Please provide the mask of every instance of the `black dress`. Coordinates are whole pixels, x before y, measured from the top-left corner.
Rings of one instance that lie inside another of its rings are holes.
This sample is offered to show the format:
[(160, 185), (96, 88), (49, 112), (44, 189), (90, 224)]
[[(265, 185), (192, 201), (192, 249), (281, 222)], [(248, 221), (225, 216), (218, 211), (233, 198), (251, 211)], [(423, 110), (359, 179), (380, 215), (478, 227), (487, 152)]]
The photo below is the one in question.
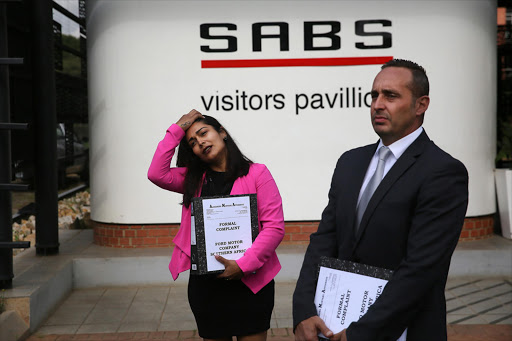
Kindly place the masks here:
[[(249, 335), (259, 333), (269, 329), (271, 316), (274, 304), (275, 285), (273, 280), (263, 288), (255, 294), (240, 280), (226, 280), (217, 278), (218, 274), (210, 275), (190, 275), (188, 287), (188, 299), (197, 324), (200, 337), (210, 339)], [(225, 182), (224, 173), (208, 171), (202, 189), (202, 196), (229, 195), (234, 182)]]

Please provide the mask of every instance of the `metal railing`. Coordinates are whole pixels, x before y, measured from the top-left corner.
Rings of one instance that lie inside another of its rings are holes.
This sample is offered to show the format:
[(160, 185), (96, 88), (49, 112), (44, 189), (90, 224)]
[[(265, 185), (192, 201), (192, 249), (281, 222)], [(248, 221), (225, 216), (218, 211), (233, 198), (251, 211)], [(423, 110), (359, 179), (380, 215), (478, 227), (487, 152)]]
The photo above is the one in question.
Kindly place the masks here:
[(8, 58), (6, 4), (0, 2), (0, 165), (7, 165), (4, 167), (0, 167), (0, 288), (11, 288), (14, 275), (13, 270), (12, 248), (25, 248), (30, 247), (30, 242), (12, 242), (12, 222), (10, 218), (12, 207), (11, 195), (10, 191), (24, 190), (28, 190), (28, 185), (18, 184), (11, 183), (11, 136), (10, 131), (13, 129), (26, 129), (28, 125), (10, 122), (9, 75), (9, 66), (23, 64), (23, 58)]

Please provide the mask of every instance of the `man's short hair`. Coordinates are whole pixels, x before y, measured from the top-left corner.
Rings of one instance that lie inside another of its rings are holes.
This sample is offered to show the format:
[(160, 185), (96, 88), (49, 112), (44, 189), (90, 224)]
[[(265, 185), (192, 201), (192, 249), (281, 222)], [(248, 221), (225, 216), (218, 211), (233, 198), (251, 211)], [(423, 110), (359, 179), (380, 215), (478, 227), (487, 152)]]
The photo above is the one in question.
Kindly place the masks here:
[(411, 83), (409, 87), (414, 97), (417, 98), (429, 95), (429, 82), (424, 68), (416, 63), (408, 60), (398, 59), (393, 59), (382, 65), (381, 69), (384, 69), (388, 67), (400, 67), (409, 69), (412, 73), (413, 78)]

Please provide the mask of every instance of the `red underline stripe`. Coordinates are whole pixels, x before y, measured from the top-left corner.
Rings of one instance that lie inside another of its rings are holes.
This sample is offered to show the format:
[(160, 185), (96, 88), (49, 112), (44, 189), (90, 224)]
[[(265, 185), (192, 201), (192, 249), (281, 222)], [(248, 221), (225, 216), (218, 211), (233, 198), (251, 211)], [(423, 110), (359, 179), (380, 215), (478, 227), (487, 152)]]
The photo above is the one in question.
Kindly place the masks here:
[(331, 58), (310, 58), (288, 59), (257, 59), (235, 60), (201, 60), (201, 68), (240, 68), (263, 67), (289, 67), (312, 66), (342, 66), (365, 65), (383, 64), (394, 58), (391, 56), (377, 56), (375, 57), (353, 57)]

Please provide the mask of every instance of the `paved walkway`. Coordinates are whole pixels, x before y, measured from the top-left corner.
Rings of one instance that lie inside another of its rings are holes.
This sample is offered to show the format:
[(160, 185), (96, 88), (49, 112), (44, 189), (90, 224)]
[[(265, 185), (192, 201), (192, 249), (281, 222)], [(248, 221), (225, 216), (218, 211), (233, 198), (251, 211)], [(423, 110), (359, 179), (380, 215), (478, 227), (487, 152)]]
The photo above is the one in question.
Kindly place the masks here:
[[(171, 340), (193, 338), (198, 338), (194, 319), (188, 304), (185, 284), (167, 286), (100, 288), (76, 290), (65, 300), (55, 312), (29, 340), (103, 340), (154, 339)], [(488, 278), (474, 278), (452, 278), (448, 280), (446, 292), (450, 341), (463, 340), (503, 340), (512, 341), (512, 277)], [(277, 283), (275, 306), (271, 322), (270, 340), (292, 340), (291, 298), (296, 283)]]
[[(199, 338), (195, 330), (196, 326), (188, 304), (186, 290), (187, 276), (182, 276), (174, 283), (166, 270), (170, 253), (169, 248), (123, 250), (102, 247), (92, 244), (92, 230), (59, 231), (59, 237), (62, 243), (59, 255), (50, 257), (36, 257), (33, 249), (27, 250), (15, 257), (15, 289), (6, 292), (6, 297), (30, 297), (30, 313), (39, 314), (41, 320), (34, 319), (40, 327), (29, 337), (29, 341), (48, 340), (119, 340), (142, 339), (178, 340)], [(446, 290), (448, 331), (450, 341), (512, 340), (512, 245), (510, 241), (497, 236), (488, 240), (459, 244), (453, 258)], [(291, 299), (305, 247), (280, 247), (277, 252), (284, 266), (276, 281), (276, 300), (268, 337), (270, 341), (293, 340), (291, 313)], [(58, 297), (53, 301), (63, 300), (59, 305), (42, 315), (39, 311), (50, 297)], [(64, 292), (67, 288), (75, 289), (59, 298), (55, 290)], [(52, 290), (47, 290), (50, 279)]]
[[(201, 339), (195, 331), (172, 331), (162, 332), (138, 332), (86, 334), (34, 336), (30, 337), (27, 341), (54, 341), (85, 340), (94, 341), (101, 340), (105, 341), (114, 340), (140, 340), (144, 341), (155, 340), (168, 341), (181, 340), (194, 340)], [(512, 337), (512, 325), (448, 325), (448, 341), (510, 341)], [(268, 341), (295, 341), (291, 328), (272, 328), (268, 334)]]

